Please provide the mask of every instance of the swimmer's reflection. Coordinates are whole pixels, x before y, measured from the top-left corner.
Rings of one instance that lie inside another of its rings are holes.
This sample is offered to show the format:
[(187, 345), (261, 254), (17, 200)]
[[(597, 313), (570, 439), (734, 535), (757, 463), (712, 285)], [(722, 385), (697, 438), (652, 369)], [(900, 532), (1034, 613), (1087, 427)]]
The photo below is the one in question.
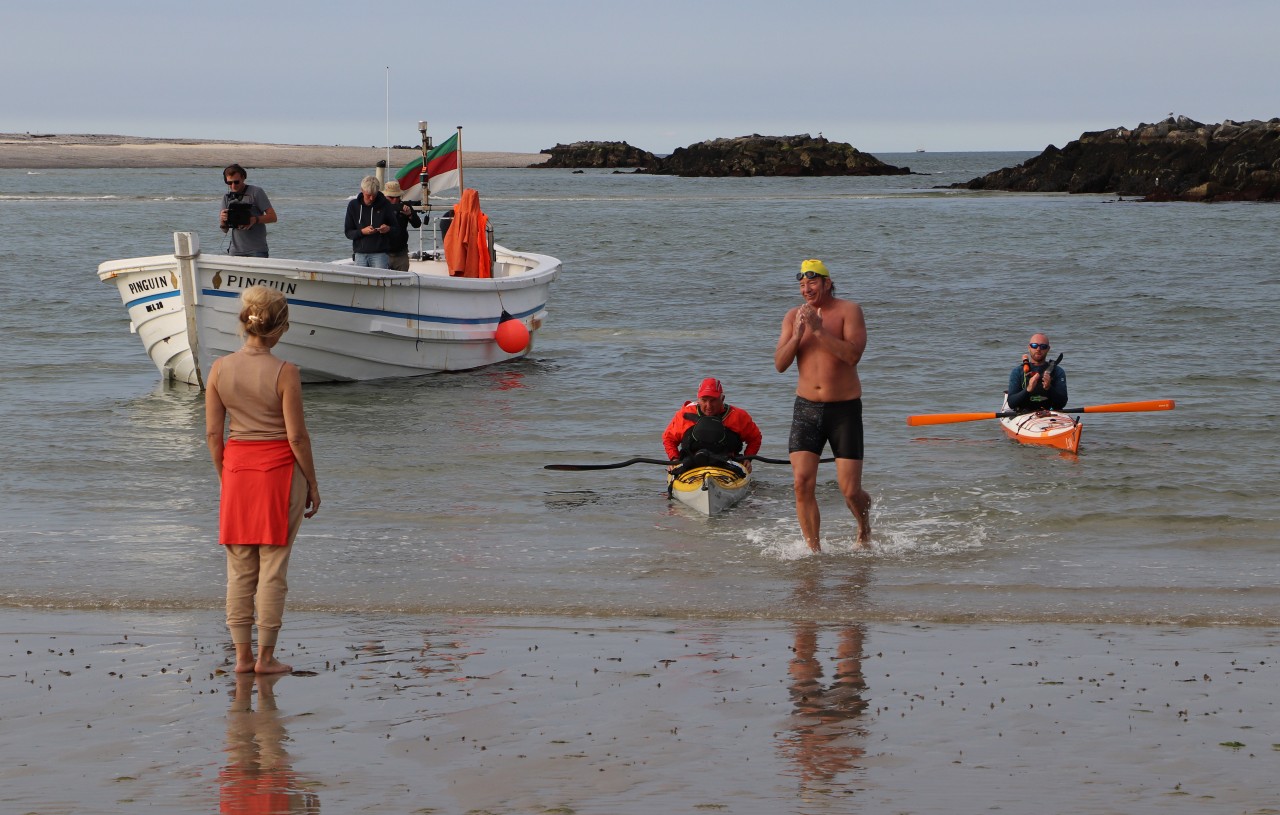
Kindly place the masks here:
[(838, 629), (833, 673), (830, 683), (826, 682), (818, 645), (820, 629), (815, 622), (796, 623), (794, 638), (794, 655), (789, 664), (790, 694), (793, 704), (792, 727), (782, 738), (782, 747), (792, 760), (803, 781), (829, 782), (841, 773), (856, 768), (865, 751), (861, 744), (867, 731), (855, 722), (868, 706), (861, 660), (865, 644), (865, 630), (861, 625), (855, 624)]
[[(866, 645), (866, 627), (856, 623), (828, 627), (812, 621), (797, 621), (794, 629), (793, 654), (788, 667), (790, 695), (793, 707), (791, 728), (780, 736), (782, 750), (792, 761), (803, 783), (829, 783), (841, 773), (858, 768), (867, 730), (857, 722), (868, 706), (862, 660)], [(794, 598), (798, 609), (831, 595), (850, 613), (856, 613), (863, 599), (867, 575), (857, 574), (843, 580), (838, 588), (823, 590), (822, 576), (809, 572), (797, 583)], [(825, 634), (836, 638), (831, 678), (827, 681), (820, 641)]]
[[(273, 687), (284, 676), (246, 673), (236, 675), (235, 695), (227, 714), (227, 764), (220, 774), (221, 812), (230, 815), (320, 813), (320, 801), (316, 794), (301, 788), (304, 782), (291, 768), (290, 756), (283, 746), (289, 738), (278, 713)], [(253, 706), (253, 690), (256, 683), (257, 709)]]

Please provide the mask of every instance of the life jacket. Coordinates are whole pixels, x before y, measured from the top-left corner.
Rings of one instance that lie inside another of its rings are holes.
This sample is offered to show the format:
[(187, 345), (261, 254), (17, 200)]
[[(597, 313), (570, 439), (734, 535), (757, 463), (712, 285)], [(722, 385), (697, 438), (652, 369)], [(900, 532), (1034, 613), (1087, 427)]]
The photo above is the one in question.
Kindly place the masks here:
[(721, 416), (714, 417), (702, 413), (700, 409), (695, 412), (684, 414), (684, 418), (694, 423), (685, 431), (680, 445), (682, 456), (688, 456), (700, 450), (705, 450), (723, 456), (736, 455), (741, 451), (743, 443), (739, 434), (723, 425), (733, 408), (729, 406)]
[(1054, 363), (1047, 362), (1042, 366), (1032, 366), (1028, 355), (1024, 354), (1022, 358), (1022, 389), (1026, 392), (1030, 377), (1034, 373), (1040, 372), (1049, 373), (1051, 377), (1046, 381), (1042, 376), (1041, 383), (1041, 388), (1038, 392), (1028, 394), (1028, 401), (1036, 404), (1048, 401), (1048, 389), (1052, 380), (1051, 373)]

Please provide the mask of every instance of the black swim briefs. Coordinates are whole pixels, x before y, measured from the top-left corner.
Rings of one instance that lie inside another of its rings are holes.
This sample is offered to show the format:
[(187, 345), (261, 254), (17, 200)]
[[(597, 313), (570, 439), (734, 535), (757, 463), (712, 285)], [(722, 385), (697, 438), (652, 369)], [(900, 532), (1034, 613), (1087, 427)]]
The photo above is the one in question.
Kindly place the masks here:
[(793, 421), (789, 439), (789, 452), (805, 451), (820, 455), (829, 441), (834, 457), (861, 460), (864, 454), (863, 443), (862, 408), (860, 399), (825, 403), (811, 401), (797, 396), (793, 407)]

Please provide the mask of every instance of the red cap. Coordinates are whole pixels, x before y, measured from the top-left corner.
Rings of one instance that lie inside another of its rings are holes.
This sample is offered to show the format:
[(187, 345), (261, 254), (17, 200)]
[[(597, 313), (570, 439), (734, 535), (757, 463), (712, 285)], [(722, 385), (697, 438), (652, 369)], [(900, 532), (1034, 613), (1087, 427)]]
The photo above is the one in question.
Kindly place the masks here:
[(698, 391), (698, 396), (703, 397), (707, 396), (714, 397), (723, 397), (724, 391), (720, 381), (714, 378), (707, 378), (702, 381)]

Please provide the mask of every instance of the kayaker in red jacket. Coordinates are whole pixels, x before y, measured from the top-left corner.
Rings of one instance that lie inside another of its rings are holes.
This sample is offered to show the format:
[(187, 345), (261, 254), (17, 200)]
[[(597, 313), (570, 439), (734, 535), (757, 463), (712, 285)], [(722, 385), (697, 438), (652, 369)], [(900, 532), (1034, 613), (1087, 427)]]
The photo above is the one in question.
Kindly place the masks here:
[[(706, 378), (700, 384), (697, 402), (686, 402), (675, 414), (663, 434), (663, 443), (668, 458), (673, 460), (687, 458), (702, 449), (716, 455), (735, 459), (741, 456), (755, 456), (762, 445), (762, 433), (745, 409), (724, 404), (724, 388), (716, 378)], [(751, 471), (751, 461), (741, 462), (747, 471)]]

